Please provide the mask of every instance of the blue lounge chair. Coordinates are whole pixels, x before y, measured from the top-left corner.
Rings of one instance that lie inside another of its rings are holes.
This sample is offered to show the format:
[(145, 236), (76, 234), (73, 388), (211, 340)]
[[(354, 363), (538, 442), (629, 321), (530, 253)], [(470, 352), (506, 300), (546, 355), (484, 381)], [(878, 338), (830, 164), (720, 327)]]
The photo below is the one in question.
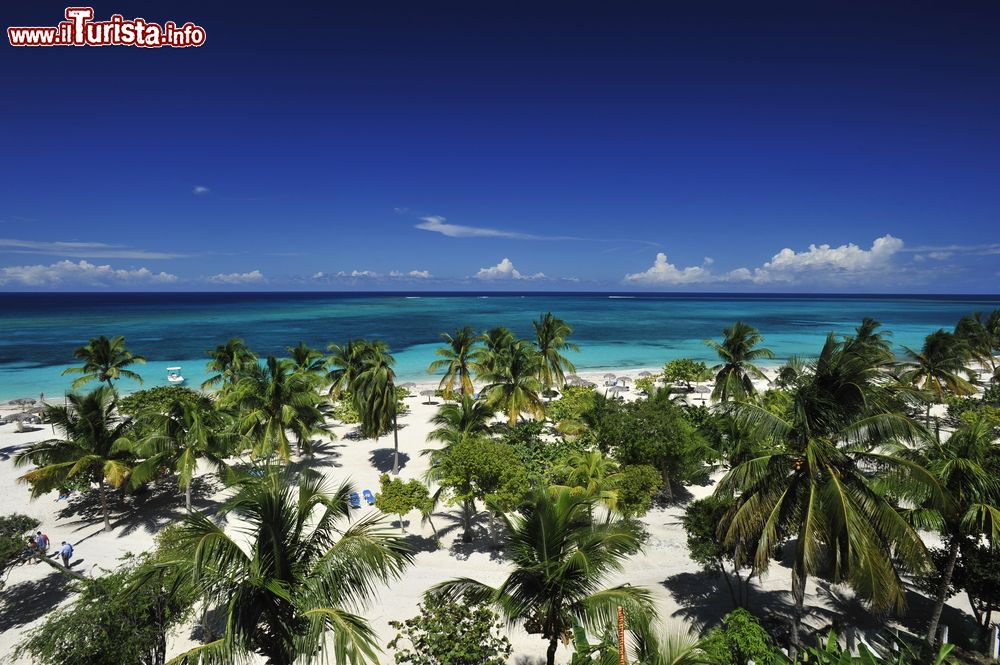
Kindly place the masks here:
[(363, 496), (368, 505), (371, 506), (375, 504), (375, 498), (371, 491), (366, 488), (363, 492)]
[(349, 496), (349, 503), (352, 508), (361, 508), (361, 503), (360, 498), (357, 492), (352, 492)]

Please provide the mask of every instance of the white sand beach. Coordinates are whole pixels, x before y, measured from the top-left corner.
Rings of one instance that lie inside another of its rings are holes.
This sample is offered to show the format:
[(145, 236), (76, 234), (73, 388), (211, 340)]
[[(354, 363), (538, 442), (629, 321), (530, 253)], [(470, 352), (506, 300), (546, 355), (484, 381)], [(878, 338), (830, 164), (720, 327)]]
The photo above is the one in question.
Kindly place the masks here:
[[(184, 514), (184, 500), (173, 485), (165, 483), (144, 495), (114, 502), (113, 531), (104, 532), (94, 496), (78, 494), (58, 502), (54, 493), (31, 501), (27, 486), (15, 480), (24, 471), (14, 468), (13, 455), (25, 445), (53, 436), (48, 425), (27, 426), (26, 432), (16, 432), (13, 423), (0, 427), (0, 500), (6, 513), (21, 512), (36, 517), (55, 545), (66, 539), (75, 546), (74, 569), (90, 576), (114, 567), (126, 552), (142, 552), (153, 546), (155, 533)], [(700, 574), (698, 566), (688, 558), (684, 531), (679, 523), (682, 507), (654, 508), (642, 519), (649, 534), (643, 553), (631, 559), (616, 580), (652, 590), (660, 616), (667, 623), (711, 624), (731, 608), (728, 594), (722, 582)], [(388, 622), (413, 617), (423, 592), (431, 585), (456, 576), (469, 576), (488, 583), (500, 583), (508, 569), (495, 544), (482, 536), (469, 546), (461, 544), (457, 525), (458, 508), (444, 507), (435, 515), (438, 529), (444, 533), (444, 548), (435, 551), (430, 527), (422, 527), (417, 513), (410, 514), (404, 526), (418, 553), (403, 578), (382, 591), (379, 602), (365, 611), (384, 646), (395, 634)], [(66, 578), (50, 566), (28, 564), (13, 569), (0, 596), (0, 654), (5, 656), (50, 609), (71, 599)], [(334, 481), (350, 479), (357, 489), (379, 490), (379, 475), (391, 465), (392, 439), (362, 440), (353, 435), (354, 426), (334, 425), (334, 439), (325, 441), (314, 458), (293, 460), (317, 470)], [(431, 418), (441, 400), (434, 398), (431, 404), (417, 393), (435, 384), (420, 385), (407, 400), (409, 411), (400, 417), (399, 442), (404, 461), (401, 478), (420, 478), (427, 468), (427, 459), (418, 452), (435, 444), (427, 442)], [(806, 600), (814, 610), (811, 622), (820, 627), (836, 619), (846, 623), (869, 621), (875, 627), (877, 620), (858, 610), (847, 588), (830, 588), (824, 581), (811, 581)], [(753, 602), (762, 615), (781, 612), (789, 602), (790, 570), (776, 563), (764, 578), (756, 581)], [(510, 663), (544, 662), (545, 642), (519, 628), (509, 633), (514, 649)], [(221, 486), (204, 476), (196, 485), (195, 508), (208, 509), (222, 496)], [(170, 656), (194, 645), (189, 625), (174, 631), (169, 644)], [(710, 494), (712, 486), (688, 488), (695, 498)], [(580, 374), (601, 386), (605, 371)], [(557, 662), (567, 663), (570, 650), (560, 647)], [(614, 373), (635, 379), (642, 369)], [(381, 662), (393, 663), (392, 654), (385, 653)], [(961, 608), (964, 596), (952, 600)], [(366, 506), (356, 513), (377, 510)], [(395, 526), (395, 515), (385, 518)], [(624, 396), (634, 398), (634, 389)]]

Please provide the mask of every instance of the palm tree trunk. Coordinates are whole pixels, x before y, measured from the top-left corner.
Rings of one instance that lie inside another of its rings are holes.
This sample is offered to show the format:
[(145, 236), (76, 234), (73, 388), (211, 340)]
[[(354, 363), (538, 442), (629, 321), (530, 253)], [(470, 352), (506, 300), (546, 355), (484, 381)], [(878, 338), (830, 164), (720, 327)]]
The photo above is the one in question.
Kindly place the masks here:
[(392, 472), (393, 475), (398, 475), (399, 471), (399, 454), (398, 431), (396, 408), (394, 404), (393, 409), (393, 425), (394, 447), (394, 456)]
[(427, 513), (426, 518), (432, 530), (434, 537), (436, 543), (439, 549), (441, 544), (440, 537), (431, 517), (431, 513)]
[(463, 522), (464, 529), (462, 539), (464, 543), (472, 543), (471, 521), (473, 510), (473, 503), (472, 499), (466, 499), (463, 504)]
[(192, 508), (192, 479), (189, 479), (185, 489), (186, 508), (189, 513)]
[(953, 535), (949, 544), (949, 556), (939, 586), (938, 591), (925, 638), (925, 642), (929, 647), (936, 644), (938, 627), (948, 593), (948, 589), (953, 575), (960, 549), (960, 540), (958, 536)]
[(547, 665), (554, 665), (555, 661), (555, 656), (558, 644), (558, 637), (551, 637), (549, 643), (546, 659)]
[(99, 494), (104, 520), (104, 530), (109, 531), (112, 529), (109, 516), (109, 512), (106, 493), (106, 487), (104, 479), (102, 477), (99, 481)]
[(794, 608), (790, 633), (789, 656), (791, 661), (795, 662), (800, 641), (799, 636), (801, 622), (803, 617), (803, 613), (805, 590), (807, 579), (807, 574), (804, 568), (796, 564), (793, 574), (793, 579), (792, 590), (794, 601)]

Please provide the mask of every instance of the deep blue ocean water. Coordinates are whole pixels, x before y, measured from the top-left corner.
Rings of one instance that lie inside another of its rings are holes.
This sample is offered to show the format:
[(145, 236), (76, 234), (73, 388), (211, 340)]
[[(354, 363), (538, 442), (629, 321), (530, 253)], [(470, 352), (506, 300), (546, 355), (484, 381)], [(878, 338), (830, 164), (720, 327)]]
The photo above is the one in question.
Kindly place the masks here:
[[(59, 395), (68, 389), (71, 378), (60, 375), (73, 362), (72, 351), (93, 335), (125, 335), (129, 347), (150, 360), (138, 369), (149, 386), (166, 384), (165, 367), (180, 364), (189, 384), (196, 387), (204, 380), (205, 351), (236, 335), (244, 338), (259, 355), (286, 355), (285, 349), (301, 340), (320, 348), (355, 337), (376, 337), (387, 341), (395, 353), (400, 380), (428, 380), (426, 368), (439, 344), (439, 334), (469, 324), (480, 330), (503, 324), (523, 336), (531, 335), (531, 321), (548, 310), (574, 325), (573, 339), (582, 349), (571, 357), (580, 369), (655, 367), (676, 356), (714, 360), (702, 339), (719, 337), (723, 328), (740, 319), (760, 329), (779, 360), (792, 355), (815, 356), (828, 332), (849, 333), (864, 316), (875, 316), (894, 332), (894, 344), (918, 347), (926, 334), (942, 327), (951, 328), (963, 314), (1000, 308), (1000, 296), (839, 296), (528, 294), (145, 293), (0, 294), (0, 400), (24, 396)], [(123, 380), (122, 391), (137, 387)]]

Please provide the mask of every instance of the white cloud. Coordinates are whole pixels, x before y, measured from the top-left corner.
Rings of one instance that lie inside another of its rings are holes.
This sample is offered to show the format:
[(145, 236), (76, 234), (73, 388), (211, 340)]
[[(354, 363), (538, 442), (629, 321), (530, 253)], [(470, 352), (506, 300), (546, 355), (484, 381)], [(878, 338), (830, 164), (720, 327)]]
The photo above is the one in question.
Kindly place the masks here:
[(840, 283), (863, 280), (887, 274), (893, 266), (893, 259), (903, 248), (903, 241), (888, 234), (875, 239), (870, 249), (864, 249), (853, 243), (832, 247), (827, 244), (818, 245), (812, 244), (806, 250), (798, 252), (790, 248), (782, 249), (760, 267), (753, 270), (743, 267), (724, 273), (716, 274), (710, 269), (714, 261), (706, 257), (701, 265), (680, 268), (669, 262), (665, 253), (658, 253), (653, 265), (647, 271), (625, 275), (625, 282), (654, 285), (716, 284), (720, 283), (751, 282), (756, 284), (777, 283)]
[(903, 241), (888, 234), (875, 239), (870, 249), (866, 250), (853, 243), (832, 247), (827, 244), (819, 245), (811, 244), (806, 251), (798, 252), (786, 247), (773, 256), (772, 259), (754, 271), (753, 282), (760, 283), (797, 281), (800, 277), (820, 278), (814, 281), (832, 281), (884, 271), (890, 267), (893, 256), (903, 248)]
[(431, 278), (431, 273), (426, 270), (412, 270), (406, 273), (394, 270), (389, 272), (389, 277), (396, 278), (426, 279)]
[(351, 277), (358, 278), (375, 278), (379, 276), (378, 273), (372, 271), (366, 270), (359, 271), (357, 270), (353, 270), (350, 275)]
[(709, 267), (712, 263), (712, 259), (706, 259), (702, 266), (692, 266), (678, 269), (674, 264), (669, 263), (666, 254), (661, 252), (657, 254), (653, 265), (644, 272), (629, 274), (625, 276), (625, 281), (634, 283), (674, 285), (683, 284), (700, 283), (714, 280)]
[(131, 248), (126, 246), (95, 242), (73, 241), (40, 241), (0, 238), (0, 252), (7, 253), (33, 254), (79, 258), (106, 258), (154, 260), (182, 258), (187, 255), (177, 253), (157, 252)]
[(0, 286), (13, 285), (37, 287), (66, 286), (74, 287), (83, 286), (123, 286), (141, 284), (163, 284), (177, 281), (177, 276), (166, 272), (154, 272), (144, 267), (136, 269), (116, 269), (109, 265), (95, 265), (83, 259), (77, 263), (67, 260), (63, 260), (50, 265), (25, 265), (0, 268)]
[(193, 188), (193, 194), (198, 195), (202, 195), (206, 194), (210, 191), (208, 187), (198, 185)]
[(445, 223), (446, 218), (442, 216), (433, 215), (421, 217), (421, 222), (414, 227), (421, 230), (439, 233), (448, 237), (459, 238), (484, 237), (519, 239), (526, 240), (568, 240), (577, 238), (556, 236), (543, 236), (513, 231), (509, 231), (486, 227), (478, 227)]
[(480, 269), (475, 276), (476, 279), (485, 280), (523, 280), (546, 279), (546, 275), (541, 272), (536, 273), (533, 275), (522, 275), (508, 258), (505, 258), (495, 266)]
[(221, 284), (238, 284), (255, 283), (264, 281), (264, 274), (259, 270), (253, 270), (253, 271), (242, 273), (217, 274), (206, 278), (209, 282)]

